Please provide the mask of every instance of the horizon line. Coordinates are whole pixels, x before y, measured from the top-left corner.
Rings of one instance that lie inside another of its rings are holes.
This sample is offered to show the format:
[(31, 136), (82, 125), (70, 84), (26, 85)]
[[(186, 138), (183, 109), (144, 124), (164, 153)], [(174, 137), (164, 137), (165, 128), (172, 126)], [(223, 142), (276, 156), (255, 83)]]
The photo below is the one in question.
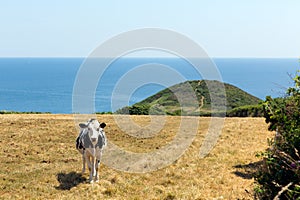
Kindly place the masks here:
[[(252, 56), (254, 57), (248, 56), (238, 57), (212, 56), (213, 57), (208, 57), (206, 58), (217, 59), (289, 59), (300, 59), (300, 56), (296, 57), (289, 57), (291, 56), (285, 57), (258, 57)], [(7, 58), (12, 58), (10, 59), (17, 58), (63, 58), (67, 59), (72, 58), (85, 59), (89, 58), (89, 57), (79, 56), (10, 56), (4, 57), (6, 56), (0, 56), (0, 59)], [(122, 56), (124, 57), (115, 57), (118, 58), (134, 58), (132, 59), (139, 58), (180, 58), (182, 57), (174, 56), (130, 56), (126, 57)], [(104, 58), (102, 57), (91, 57), (92, 58)], [(199, 58), (197, 57), (187, 57), (190, 58)], [(111, 57), (106, 57), (109, 58)]]

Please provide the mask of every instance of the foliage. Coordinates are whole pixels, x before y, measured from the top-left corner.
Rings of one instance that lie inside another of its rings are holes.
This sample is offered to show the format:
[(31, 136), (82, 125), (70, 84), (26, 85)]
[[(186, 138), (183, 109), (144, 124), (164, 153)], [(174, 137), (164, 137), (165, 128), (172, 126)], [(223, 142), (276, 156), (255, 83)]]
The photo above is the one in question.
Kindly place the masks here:
[(226, 115), (229, 117), (264, 117), (263, 106), (260, 102), (260, 104), (254, 105), (249, 105), (237, 107), (233, 109), (228, 111)]
[(273, 99), (271, 97), (267, 97), (264, 105), (266, 124), (268, 122), (270, 131), (276, 131), (276, 135), (275, 138), (269, 141), (270, 148), (265, 151), (262, 156), (263, 156), (264, 165), (260, 168), (255, 178), (257, 185), (256, 190), (256, 199), (296, 199), (300, 198), (300, 158), (299, 154), (300, 148), (300, 78), (298, 73), (294, 79), (294, 87), (289, 88), (287, 91), (287, 95), (285, 98)]
[(99, 114), (103, 115), (107, 114), (108, 115), (112, 114), (112, 112), (97, 112), (94, 114)]
[(134, 105), (129, 107), (129, 106), (122, 108), (116, 111), (116, 114), (122, 114), (139, 115), (148, 115), (149, 113), (149, 107), (150, 109), (149, 105), (145, 104), (140, 104), (142, 105)]

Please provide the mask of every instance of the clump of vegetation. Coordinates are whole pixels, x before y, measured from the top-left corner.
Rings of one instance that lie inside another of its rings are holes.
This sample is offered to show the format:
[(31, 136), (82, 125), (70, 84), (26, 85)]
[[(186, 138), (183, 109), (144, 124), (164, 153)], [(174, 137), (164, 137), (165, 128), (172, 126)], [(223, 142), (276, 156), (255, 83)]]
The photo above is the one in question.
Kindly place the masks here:
[(113, 113), (109, 111), (108, 112), (104, 111), (102, 112), (96, 112), (95, 114), (107, 115), (111, 115)]
[(264, 106), (266, 122), (269, 124), (268, 130), (277, 132), (275, 138), (269, 141), (269, 147), (266, 151), (262, 153), (263, 159), (263, 165), (259, 170), (255, 178), (257, 185), (255, 189), (255, 194), (257, 199), (300, 199), (300, 120), (300, 81), (299, 70), (294, 79), (294, 86), (288, 89), (286, 97), (278, 99), (273, 99), (267, 96)]
[(122, 114), (139, 115), (148, 115), (149, 113), (149, 107), (151, 106), (145, 105), (135, 105), (131, 106), (127, 106), (120, 109), (116, 111), (116, 114)]
[(251, 105), (241, 106), (228, 111), (227, 110), (226, 116), (231, 117), (263, 117), (264, 115), (263, 107), (262, 103), (260, 103), (256, 105)]

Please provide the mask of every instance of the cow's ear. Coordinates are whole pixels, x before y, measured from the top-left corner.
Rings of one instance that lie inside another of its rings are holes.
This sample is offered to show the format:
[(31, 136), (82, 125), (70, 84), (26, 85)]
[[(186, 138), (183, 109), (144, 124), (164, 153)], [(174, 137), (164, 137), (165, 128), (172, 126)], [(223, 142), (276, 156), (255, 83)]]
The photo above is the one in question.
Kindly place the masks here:
[(82, 128), (87, 128), (87, 124), (83, 123), (81, 123), (78, 125)]
[(101, 123), (100, 126), (101, 128), (105, 128), (106, 126), (106, 124), (105, 123)]

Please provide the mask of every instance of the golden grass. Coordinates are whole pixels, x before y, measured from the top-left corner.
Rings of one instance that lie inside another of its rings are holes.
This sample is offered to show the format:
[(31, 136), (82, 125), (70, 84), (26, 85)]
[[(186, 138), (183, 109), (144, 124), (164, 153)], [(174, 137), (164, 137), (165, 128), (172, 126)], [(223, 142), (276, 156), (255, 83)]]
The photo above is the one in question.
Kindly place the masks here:
[[(255, 154), (267, 148), (267, 139), (274, 135), (269, 132), (263, 118), (226, 118), (222, 133), (217, 144), (211, 153), (203, 159), (198, 158), (199, 150), (208, 127), (209, 118), (199, 118), (200, 124), (197, 135), (191, 146), (181, 158), (168, 167), (150, 173), (136, 174), (117, 171), (102, 164), (100, 168), (100, 183), (90, 184), (86, 183), (89, 174), (80, 175), (82, 163), (80, 155), (75, 148), (75, 140), (78, 134), (72, 115), (60, 115), (42, 114), (38, 115), (24, 114), (14, 114), (10, 115), (0, 115), (1, 136), (0, 141), (0, 199), (81, 199), (85, 198), (98, 199), (252, 199), (253, 180), (252, 175), (254, 162), (258, 161)], [(172, 140), (180, 122), (180, 117), (167, 117), (167, 121), (163, 130), (152, 138), (137, 139), (122, 133), (111, 115), (97, 115), (98, 119), (107, 123), (106, 132), (108, 139), (112, 142), (128, 150), (136, 152), (143, 152), (152, 151), (163, 146)], [(132, 120), (141, 125), (149, 125), (149, 116), (132, 116)]]

